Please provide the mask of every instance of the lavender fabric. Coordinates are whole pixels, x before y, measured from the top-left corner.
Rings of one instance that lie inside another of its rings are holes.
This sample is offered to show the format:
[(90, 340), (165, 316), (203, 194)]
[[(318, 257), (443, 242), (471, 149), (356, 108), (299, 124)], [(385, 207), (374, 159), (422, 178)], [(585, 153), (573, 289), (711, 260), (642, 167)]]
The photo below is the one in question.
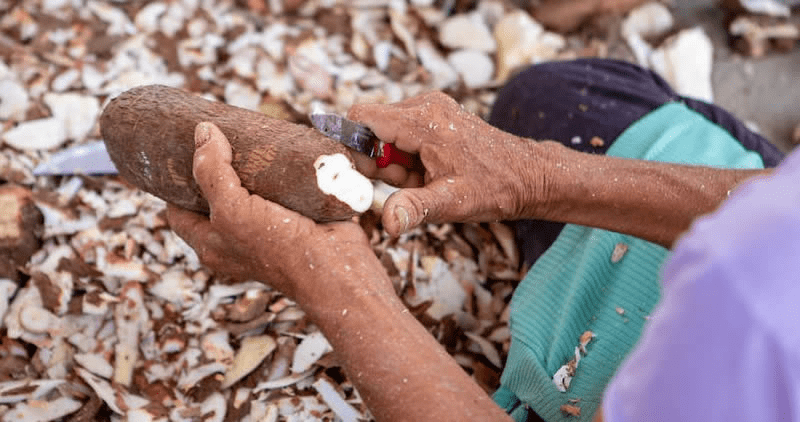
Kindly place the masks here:
[(606, 393), (603, 405), (605, 422), (669, 421), (800, 421), (800, 153), (799, 149), (786, 158), (771, 177), (751, 181), (736, 189), (718, 211), (695, 222), (689, 233), (677, 244), (662, 273), (662, 298), (652, 314), (639, 343), (612, 380)]

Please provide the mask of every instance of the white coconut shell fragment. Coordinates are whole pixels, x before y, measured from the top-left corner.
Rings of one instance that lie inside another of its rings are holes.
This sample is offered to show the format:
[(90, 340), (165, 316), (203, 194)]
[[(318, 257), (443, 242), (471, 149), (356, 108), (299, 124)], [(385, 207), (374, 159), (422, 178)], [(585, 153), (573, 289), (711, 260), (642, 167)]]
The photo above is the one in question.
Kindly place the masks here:
[(439, 321), (447, 315), (454, 314), (461, 311), (467, 296), (467, 292), (464, 287), (452, 272), (448, 263), (439, 257), (430, 255), (421, 257), (419, 263), (422, 270), (421, 276), (416, 285), (416, 295), (412, 298), (415, 305), (429, 300), (433, 302), (426, 312), (430, 316)]
[(495, 70), (494, 63), (487, 53), (478, 50), (462, 49), (454, 52), (447, 56), (447, 60), (458, 73), (466, 86), (471, 89), (476, 89), (490, 82)]
[(457, 15), (449, 18), (443, 22), (439, 29), (439, 39), (442, 44), (450, 48), (457, 49), (461, 48), (472, 49), (488, 53), (492, 53), (497, 49), (497, 44), (483, 18), (479, 13), (472, 13), (467, 15)]
[(675, 91), (682, 95), (692, 97), (711, 103), (713, 102), (713, 93), (711, 79), (713, 56), (713, 45), (710, 39), (701, 26), (684, 30), (669, 38), (657, 49), (651, 54), (650, 59), (651, 68), (668, 81)]
[(494, 27), (493, 34), (498, 46), (497, 57), (497, 71), (496, 80), (505, 81), (515, 70), (527, 65), (555, 59), (560, 51), (566, 46), (566, 40), (559, 34), (548, 32), (524, 10), (516, 10), (504, 16)]
[(68, 397), (61, 397), (51, 401), (32, 401), (19, 404), (2, 415), (2, 422), (10, 422), (14, 421), (25, 422), (44, 422), (58, 420), (76, 411), (82, 406), (81, 402)]
[(94, 374), (109, 380), (113, 376), (114, 368), (103, 355), (95, 353), (80, 353), (73, 356), (73, 357), (76, 362)]
[(23, 119), (30, 103), (29, 96), (24, 85), (15, 80), (9, 79), (2, 79), (0, 82), (0, 119), (5, 120), (19, 120)]
[(580, 349), (576, 346), (575, 351), (574, 358), (570, 359), (567, 363), (561, 366), (553, 376), (553, 382), (558, 390), (561, 392), (565, 392), (569, 389), (572, 379), (575, 375), (576, 370), (581, 358)]
[(663, 4), (656, 2), (650, 2), (635, 9), (630, 12), (623, 22), (621, 30), (624, 37), (635, 34), (645, 37), (657, 37), (669, 31), (674, 26), (674, 19), (668, 8)]
[(263, 290), (252, 289), (248, 291), (240, 297), (232, 304), (226, 307), (226, 318), (231, 321), (242, 322), (250, 321), (259, 316), (264, 314), (271, 298), (269, 294)]
[(247, 337), (242, 340), (241, 346), (235, 357), (231, 366), (226, 372), (221, 388), (228, 388), (254, 370), (276, 348), (276, 343), (274, 339), (266, 334), (261, 336)]
[(81, 141), (87, 136), (95, 124), (100, 112), (100, 102), (95, 96), (82, 95), (74, 93), (66, 93), (62, 94), (48, 93), (43, 96), (44, 101), (52, 111), (53, 117), (59, 120), (64, 128), (66, 137), (70, 139)]
[(341, 396), (330, 382), (324, 378), (319, 378), (313, 385), (314, 389), (319, 393), (323, 401), (331, 408), (341, 421), (346, 422), (356, 422), (365, 418), (364, 416), (348, 403)]
[(114, 376), (114, 381), (122, 385), (129, 386), (132, 380), (133, 372), (139, 357), (139, 342), (140, 336), (144, 331), (149, 320), (148, 313), (144, 305), (143, 290), (140, 284), (135, 282), (130, 282), (124, 286), (120, 297), (121, 301), (115, 308), (114, 312), (118, 343), (115, 347)]
[(4, 319), (4, 323), (7, 330), (8, 337), (13, 339), (20, 338), (30, 343), (37, 344), (44, 344), (48, 339), (47, 334), (33, 333), (27, 330), (22, 322), (22, 310), (28, 307), (42, 307), (42, 300), (38, 290), (32, 286), (27, 286), (19, 291), (9, 307)]
[(61, 325), (61, 319), (44, 308), (37, 306), (26, 306), (21, 309), (19, 316), (22, 327), (31, 332), (37, 334), (41, 334), (60, 331)]
[(373, 200), (373, 186), (370, 180), (356, 170), (352, 162), (344, 154), (338, 153), (330, 155), (321, 155), (315, 162), (317, 185), (323, 193), (332, 195), (342, 202), (348, 205), (355, 211), (361, 213), (369, 209)]
[(553, 376), (552, 380), (558, 391), (565, 392), (568, 390), (572, 380), (576, 373), (577, 368), (583, 353), (583, 355), (587, 354), (586, 346), (594, 339), (595, 335), (592, 331), (587, 330), (579, 337), (579, 345), (574, 348), (574, 356), (565, 364), (560, 367)]
[(65, 380), (57, 379), (49, 380), (30, 380), (8, 381), (0, 383), (0, 403), (4, 404), (15, 403), (20, 401), (39, 400), (46, 396), (57, 387), (63, 384)]
[(750, 56), (756, 57), (760, 57), (768, 53), (770, 41), (788, 40), (794, 43), (800, 36), (800, 28), (796, 25), (790, 22), (761, 22), (757, 19), (750, 16), (739, 16), (730, 23), (729, 30), (730, 35), (743, 38), (746, 42), (746, 48), (745, 53)]
[(293, 373), (300, 373), (306, 371), (324, 355), (333, 349), (327, 340), (321, 332), (317, 331), (306, 336), (300, 343), (295, 351), (291, 369)]
[(0, 279), (0, 320), (4, 319), (11, 299), (17, 290), (17, 283), (16, 283), (9, 279)]
[(572, 377), (569, 373), (569, 366), (565, 364), (561, 366), (553, 376), (553, 382), (557, 389), (561, 392), (566, 392), (570, 385)]
[(610, 261), (615, 264), (621, 261), (627, 252), (629, 247), (626, 243), (621, 242), (616, 244), (614, 249), (611, 254)]
[(668, 8), (660, 3), (652, 2), (643, 5), (631, 11), (623, 22), (621, 30), (623, 36), (634, 54), (639, 64), (645, 67), (649, 67), (649, 57), (653, 51), (653, 47), (644, 39), (650, 37), (656, 37), (661, 35), (672, 28), (674, 24), (674, 20)]
[(422, 40), (417, 45), (417, 50), (421, 64), (432, 77), (432, 85), (437, 89), (443, 89), (454, 85), (459, 80), (459, 76), (457, 72), (435, 47), (429, 40)]
[(517, 268), (519, 265), (519, 251), (514, 236), (513, 230), (507, 225), (501, 223), (493, 222), (488, 226), (501, 248), (505, 256), (510, 260), (508, 266), (512, 268)]
[(209, 422), (223, 422), (225, 419), (227, 407), (227, 403), (225, 398), (221, 393), (217, 392), (208, 397), (201, 405), (201, 412), (202, 420)]
[(82, 368), (76, 368), (75, 371), (109, 407), (112, 411), (123, 416), (127, 410), (139, 408), (146, 406), (149, 402), (147, 399), (130, 393), (122, 387), (114, 388), (109, 382), (94, 375)]
[(479, 347), (480, 352), (494, 365), (499, 368), (502, 368), (502, 361), (499, 354), (494, 346), (491, 342), (484, 338), (476, 334), (468, 332), (463, 333)]
[(222, 330), (217, 330), (204, 335), (201, 341), (201, 347), (206, 358), (212, 361), (220, 362), (224, 364), (229, 364), (233, 361), (234, 355), (234, 351), (229, 342), (229, 332)]
[(313, 376), (314, 370), (308, 370), (302, 373), (294, 374), (281, 378), (260, 382), (253, 390), (254, 395), (262, 391), (266, 391), (285, 388), (299, 383), (308, 379), (308, 378)]
[(137, 409), (133, 409), (125, 413), (126, 418), (127, 422), (167, 422), (167, 417), (155, 417), (151, 411), (142, 407)]
[(91, 291), (83, 296), (81, 301), (82, 311), (84, 314), (97, 315), (105, 315), (108, 311), (111, 305), (119, 302), (119, 299), (103, 291)]
[(248, 388), (237, 388), (233, 396), (233, 407), (238, 410), (242, 405), (246, 403), (250, 397), (252, 389)]
[(738, 3), (748, 11), (755, 14), (761, 14), (776, 17), (789, 17), (791, 14), (791, 7), (784, 2), (773, 0), (739, 0)]
[(7, 131), (2, 136), (2, 140), (7, 144), (17, 149), (29, 151), (44, 150), (52, 149), (60, 146), (67, 141), (67, 130), (62, 121), (54, 117), (48, 117), (46, 118), (26, 121)]
[(224, 373), (227, 369), (225, 364), (217, 362), (207, 364), (195, 367), (179, 378), (178, 385), (179, 390), (186, 392), (203, 379), (213, 374), (220, 373)]

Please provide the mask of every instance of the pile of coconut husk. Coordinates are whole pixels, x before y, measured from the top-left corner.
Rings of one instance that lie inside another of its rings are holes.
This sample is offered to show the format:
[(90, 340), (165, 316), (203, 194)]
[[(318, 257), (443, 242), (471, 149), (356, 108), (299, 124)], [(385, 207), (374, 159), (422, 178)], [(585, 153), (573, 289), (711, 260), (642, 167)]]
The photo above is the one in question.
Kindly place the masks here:
[[(689, 55), (678, 41), (677, 53), (652, 41), (670, 29), (669, 10), (658, 2), (635, 15), (624, 9), (565, 34), (555, 32), (533, 18), (535, 6), (509, 1), (372, 0), (130, 1), (43, 0), (39, 1), (0, 1), (0, 336), (0, 418), (4, 420), (260, 421), (321, 419), (368, 420), (372, 416), (332, 356), (328, 342), (294, 302), (271, 289), (267, 280), (234, 283), (202, 266), (193, 250), (167, 227), (164, 202), (112, 176), (34, 176), (33, 169), (60, 150), (101, 139), (96, 121), (104, 105), (117, 94), (138, 85), (162, 83), (282, 119), (305, 124), (312, 109), (345, 113), (353, 103), (394, 102), (431, 90), (444, 90), (471, 111), (485, 117), (500, 86), (519, 69), (532, 63), (590, 56), (638, 60), (659, 70)], [(522, 276), (514, 234), (506, 223), (425, 225), (394, 240), (385, 235), (375, 214), (362, 215), (361, 224), (408, 308), (488, 393), (496, 388), (509, 346), (508, 306), (514, 288)], [(639, 23), (650, 16), (660, 19), (657, 34)], [(685, 90), (705, 89), (704, 81), (690, 83)]]

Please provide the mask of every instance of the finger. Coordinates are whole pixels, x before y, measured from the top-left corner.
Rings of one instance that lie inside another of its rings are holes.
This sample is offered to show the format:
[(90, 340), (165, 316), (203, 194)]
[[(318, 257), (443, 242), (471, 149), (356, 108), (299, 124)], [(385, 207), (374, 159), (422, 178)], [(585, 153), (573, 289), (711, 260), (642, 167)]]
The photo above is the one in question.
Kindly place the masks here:
[(219, 232), (215, 231), (207, 217), (171, 204), (168, 204), (167, 216), (171, 229), (189, 245), (193, 249), (204, 264), (211, 267), (215, 267), (220, 259), (220, 253), (228, 250), (230, 246), (226, 244), (220, 235)]
[(232, 159), (232, 152), (231, 147), (226, 137), (214, 124), (207, 122), (201, 122), (196, 126), (195, 135), (195, 143), (196, 147), (193, 160), (193, 175), (209, 205), (213, 216), (213, 212), (217, 204), (227, 207), (246, 198), (250, 194), (241, 185), (241, 181), (231, 165)]
[(361, 153), (353, 152), (352, 156), (356, 169), (365, 176), (371, 179), (377, 178), (376, 173), (378, 170), (377, 165), (375, 159)]
[(396, 105), (378, 104), (362, 104), (352, 106), (348, 112), (348, 118), (352, 120), (363, 124), (369, 127), (375, 134), (379, 138), (385, 142), (395, 143), (405, 125), (403, 115), (407, 111), (397, 107)]
[(416, 114), (411, 112), (406, 108), (395, 105), (375, 104), (353, 105), (348, 112), (348, 118), (354, 121), (362, 123), (371, 129), (380, 140), (395, 144), (397, 148), (410, 153), (418, 153), (421, 146), (421, 134), (415, 132), (417, 126), (411, 120)]
[(404, 186), (409, 174), (408, 170), (399, 164), (392, 164), (382, 169), (378, 169), (375, 174), (375, 178), (376, 178), (394, 186)]
[(409, 174), (405, 182), (401, 187), (404, 188), (418, 188), (424, 186), (423, 179), (423, 174), (412, 170)]
[[(384, 168), (378, 168), (375, 159), (364, 154), (353, 151), (352, 156), (356, 169), (366, 177), (383, 181), (394, 186), (405, 187), (419, 187), (422, 179), (418, 173), (403, 166), (398, 164), (391, 164)], [(409, 180), (410, 177), (415, 179)]]
[(391, 195), (384, 206), (384, 214), (382, 218), (384, 227), (391, 236), (397, 236), (419, 225), (424, 221), (431, 222), (453, 222), (465, 220), (471, 205), (477, 200), (464, 183), (456, 179), (440, 179), (420, 188), (402, 189)]
[(198, 233), (207, 232), (210, 228), (210, 224), (207, 217), (202, 215), (168, 203), (167, 206), (167, 218), (169, 226), (174, 232), (191, 246), (198, 242), (196, 238)]

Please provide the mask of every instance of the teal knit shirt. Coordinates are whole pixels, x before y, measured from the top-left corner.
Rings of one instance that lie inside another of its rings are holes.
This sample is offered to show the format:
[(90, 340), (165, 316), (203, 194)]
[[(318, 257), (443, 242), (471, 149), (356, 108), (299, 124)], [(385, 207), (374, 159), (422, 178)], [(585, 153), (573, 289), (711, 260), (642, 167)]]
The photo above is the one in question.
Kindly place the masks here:
[[(494, 396), (495, 401), (518, 421), (525, 420), (528, 406), (547, 421), (589, 421), (601, 403), (604, 389), (621, 362), (636, 343), (651, 310), (659, 298), (658, 274), (668, 251), (661, 246), (627, 235), (575, 225), (566, 225), (554, 243), (537, 261), (515, 291), (511, 305), (511, 346), (499, 389)], [(747, 150), (726, 131), (681, 103), (667, 103), (635, 122), (614, 141), (607, 154), (613, 156), (668, 162), (738, 168), (764, 168), (759, 153)], [(560, 392), (553, 381), (553, 375), (573, 357), (581, 334), (591, 330), (595, 335), (581, 359), (567, 392)], [(581, 408), (581, 416), (568, 416), (559, 409), (566, 404)], [(628, 247), (620, 260), (612, 262), (612, 253), (619, 243)]]

